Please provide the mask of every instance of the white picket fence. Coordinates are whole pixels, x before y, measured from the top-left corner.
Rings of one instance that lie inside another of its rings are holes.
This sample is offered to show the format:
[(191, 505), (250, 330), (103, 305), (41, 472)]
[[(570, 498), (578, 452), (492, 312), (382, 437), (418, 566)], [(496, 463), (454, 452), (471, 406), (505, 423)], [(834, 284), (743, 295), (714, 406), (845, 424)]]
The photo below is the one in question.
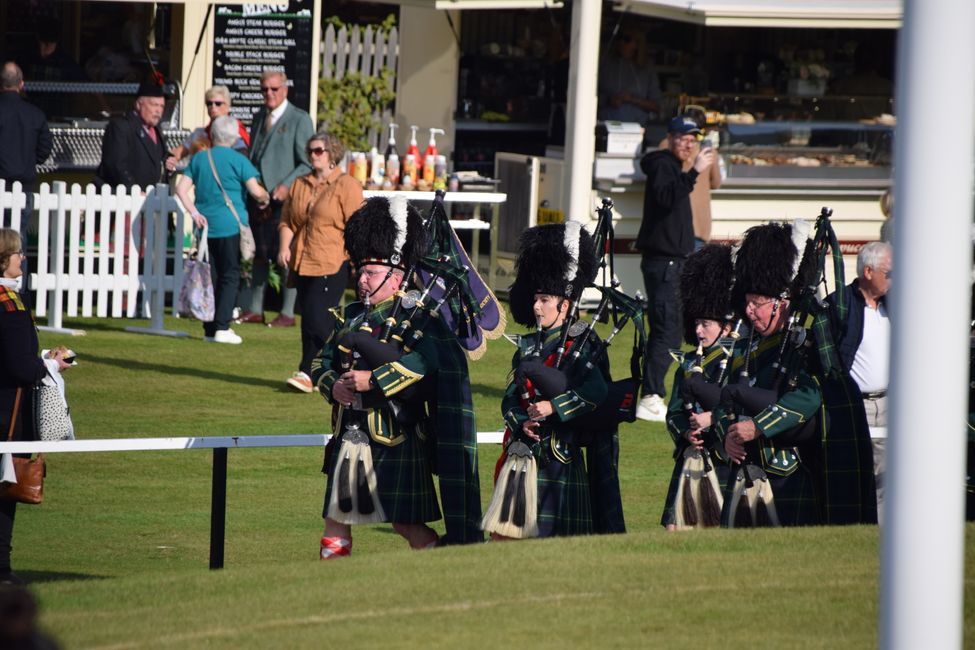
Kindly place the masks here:
[[(365, 27), (355, 26), (336, 29), (334, 25), (328, 25), (324, 31), (320, 47), (321, 60), (320, 73), (322, 78), (342, 79), (347, 73), (355, 72), (367, 77), (379, 77), (383, 66), (393, 71), (392, 90), (396, 91), (396, 79), (398, 56), (398, 31), (395, 26), (387, 32), (370, 25)], [(379, 147), (384, 134), (377, 131), (369, 133), (369, 142)], [(392, 110), (386, 109), (381, 116), (381, 124), (387, 124), (392, 121)]]
[[(130, 328), (135, 331), (176, 335), (162, 327), (166, 295), (178, 290), (182, 282), (183, 236), (187, 216), (167, 185), (151, 187), (102, 187), (100, 191), (90, 184), (84, 187), (59, 181), (43, 183), (33, 197), (33, 210), (28, 223), (21, 223), (21, 212), (28, 202), (19, 181), (9, 187), (0, 179), (0, 213), (10, 218), (0, 225), (36, 235), (37, 251), (30, 275), (36, 316), (48, 318), (48, 328), (63, 331), (62, 316), (152, 318), (150, 328)], [(168, 245), (171, 227), (174, 246)]]

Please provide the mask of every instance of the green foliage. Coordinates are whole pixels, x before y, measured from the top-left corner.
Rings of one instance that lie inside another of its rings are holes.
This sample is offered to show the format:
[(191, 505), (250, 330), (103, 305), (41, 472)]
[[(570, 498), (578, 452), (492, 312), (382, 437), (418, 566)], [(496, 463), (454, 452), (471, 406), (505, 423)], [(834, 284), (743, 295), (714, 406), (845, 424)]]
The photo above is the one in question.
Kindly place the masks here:
[[(337, 31), (343, 27), (351, 30), (353, 27), (358, 26), (362, 28), (366, 27), (357, 23), (347, 23), (337, 16), (329, 16), (324, 19), (324, 26), (333, 25)], [(380, 23), (372, 26), (385, 33), (389, 31), (396, 25), (397, 19), (395, 13), (391, 13)]]
[(342, 79), (326, 78), (319, 79), (318, 102), (318, 121), (322, 129), (338, 137), (349, 150), (367, 150), (370, 145), (368, 138), (369, 131), (381, 128), (381, 112), (391, 106), (395, 96), (392, 86), (393, 70), (383, 67), (379, 77), (370, 77), (357, 73), (346, 73)]

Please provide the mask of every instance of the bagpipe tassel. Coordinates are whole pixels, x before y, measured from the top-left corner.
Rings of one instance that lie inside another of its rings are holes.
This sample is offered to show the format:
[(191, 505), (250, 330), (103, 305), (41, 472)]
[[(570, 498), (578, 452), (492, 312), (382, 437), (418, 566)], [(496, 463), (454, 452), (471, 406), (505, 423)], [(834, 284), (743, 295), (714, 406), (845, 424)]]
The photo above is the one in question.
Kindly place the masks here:
[(328, 510), (328, 517), (340, 523), (351, 525), (384, 522), (386, 517), (378, 497), (378, 491), (373, 460), (367, 436), (354, 425), (346, 429), (339, 451), (340, 466), (333, 479), (331, 494)]
[(484, 531), (506, 537), (520, 539), (538, 536), (537, 515), (537, 463), (530, 449), (523, 442), (517, 441), (510, 444), (506, 459), (501, 469), (492, 499), (482, 519), (481, 527)]

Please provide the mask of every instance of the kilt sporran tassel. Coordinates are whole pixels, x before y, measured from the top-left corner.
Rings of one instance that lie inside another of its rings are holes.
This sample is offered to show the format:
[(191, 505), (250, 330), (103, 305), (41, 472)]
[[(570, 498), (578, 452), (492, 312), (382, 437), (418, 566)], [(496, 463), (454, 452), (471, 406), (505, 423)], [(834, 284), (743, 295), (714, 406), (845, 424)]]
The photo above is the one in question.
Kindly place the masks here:
[(701, 451), (690, 447), (683, 451), (683, 463), (677, 490), (676, 501), (680, 506), (675, 513), (676, 519), (675, 524), (678, 529), (712, 527), (720, 525), (722, 500), (719, 494), (716, 474)]
[(359, 429), (357, 423), (347, 426), (338, 452), (340, 460), (339, 470), (334, 476), (328, 510), (328, 517), (340, 523), (351, 525), (382, 522), (387, 520), (379, 499), (374, 465), (367, 434)]
[(520, 539), (538, 536), (537, 515), (537, 462), (529, 447), (518, 440), (510, 445), (490, 503), (482, 519), (481, 527), (484, 531), (504, 537)]
[[(733, 492), (731, 507), (732, 516), (729, 521), (729, 527), (780, 527), (780, 523), (774, 503), (774, 497), (769, 479), (762, 469), (752, 464), (739, 469)], [(744, 472), (748, 472), (748, 477), (752, 480), (746, 482)]]

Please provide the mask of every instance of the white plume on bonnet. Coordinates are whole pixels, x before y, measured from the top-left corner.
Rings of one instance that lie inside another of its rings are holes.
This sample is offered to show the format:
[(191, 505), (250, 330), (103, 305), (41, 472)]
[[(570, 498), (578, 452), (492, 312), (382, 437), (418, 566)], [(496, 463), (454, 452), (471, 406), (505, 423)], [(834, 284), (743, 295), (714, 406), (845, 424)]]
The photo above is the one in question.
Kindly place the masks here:
[(394, 245), (394, 254), (401, 255), (406, 241), (407, 233), (407, 198), (401, 195), (395, 195), (389, 199), (390, 215), (394, 222), (397, 230)]
[(792, 270), (792, 278), (795, 279), (801, 264), (807, 241), (812, 233), (812, 224), (804, 219), (798, 218), (791, 223), (791, 239), (797, 250), (797, 255), (794, 262)]
[(579, 221), (574, 221), (570, 220), (565, 222), (564, 243), (565, 249), (569, 253), (570, 259), (565, 272), (564, 279), (568, 282), (572, 282), (575, 278), (578, 272), (579, 248), (579, 239), (580, 241), (582, 223)]

